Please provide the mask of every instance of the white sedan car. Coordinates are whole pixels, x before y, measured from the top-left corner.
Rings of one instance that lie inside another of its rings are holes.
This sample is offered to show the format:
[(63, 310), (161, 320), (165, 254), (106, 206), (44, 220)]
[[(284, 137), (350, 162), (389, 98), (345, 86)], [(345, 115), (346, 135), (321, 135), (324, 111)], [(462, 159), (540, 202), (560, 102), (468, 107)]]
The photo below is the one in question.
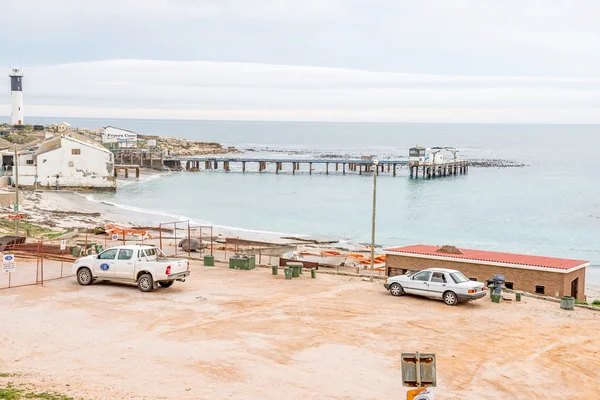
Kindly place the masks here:
[(484, 284), (480, 282), (471, 281), (461, 272), (457, 270), (438, 268), (429, 268), (412, 274), (402, 275), (388, 278), (384, 286), (393, 296), (400, 296), (404, 294), (412, 294), (435, 298), (443, 299), (446, 304), (455, 306), (458, 302), (478, 299), (484, 297), (486, 293)]

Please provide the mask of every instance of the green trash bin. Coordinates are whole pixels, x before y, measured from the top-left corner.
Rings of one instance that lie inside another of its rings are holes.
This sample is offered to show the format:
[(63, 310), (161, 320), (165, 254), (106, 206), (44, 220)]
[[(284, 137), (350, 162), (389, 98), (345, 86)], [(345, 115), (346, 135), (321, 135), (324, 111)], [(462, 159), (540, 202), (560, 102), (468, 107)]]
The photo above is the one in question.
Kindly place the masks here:
[(316, 278), (316, 268), (311, 268), (311, 278), (314, 279)]
[(574, 310), (574, 307), (575, 301), (574, 297), (567, 296), (563, 296), (561, 299), (561, 309), (570, 310)]
[(285, 279), (292, 279), (292, 272), (291, 268), (287, 267), (284, 268)]
[(80, 256), (80, 248), (75, 246), (71, 248), (71, 252), (72, 256), (77, 258), (78, 257)]
[(215, 262), (214, 256), (209, 255), (205, 255), (203, 259), (204, 265), (205, 266), (214, 266), (214, 260)]
[(516, 301), (519, 302), (521, 301), (521, 294), (522, 296), (521, 292), (517, 292), (515, 293)]
[(277, 265), (273, 265), (272, 268), (272, 275), (276, 276), (277, 274), (278, 276), (278, 267)]
[(302, 263), (296, 262), (289, 262), (288, 261), (287, 266), (292, 269), (292, 277), (299, 277), (300, 275), (300, 271), (303, 265)]
[(229, 268), (244, 270), (251, 270), (255, 268), (254, 256), (250, 257), (248, 256), (237, 255), (229, 258)]
[(499, 303), (501, 299), (501, 295), (491, 294), (490, 297), (491, 297), (491, 301), (495, 303)]

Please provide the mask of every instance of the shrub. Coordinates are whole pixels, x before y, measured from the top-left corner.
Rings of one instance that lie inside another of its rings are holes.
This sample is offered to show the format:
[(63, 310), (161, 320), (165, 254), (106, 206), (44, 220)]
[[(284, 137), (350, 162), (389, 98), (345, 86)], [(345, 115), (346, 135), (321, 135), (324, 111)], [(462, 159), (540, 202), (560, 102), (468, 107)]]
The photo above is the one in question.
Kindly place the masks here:
[(600, 300), (595, 300), (590, 304), (594, 306), (600, 307)]

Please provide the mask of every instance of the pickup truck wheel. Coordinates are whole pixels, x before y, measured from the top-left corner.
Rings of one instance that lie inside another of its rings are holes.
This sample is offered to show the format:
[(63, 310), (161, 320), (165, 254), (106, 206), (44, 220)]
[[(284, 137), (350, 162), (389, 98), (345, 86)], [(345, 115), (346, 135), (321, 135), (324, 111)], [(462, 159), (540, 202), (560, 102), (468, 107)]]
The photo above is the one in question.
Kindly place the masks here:
[(404, 294), (404, 291), (401, 285), (397, 283), (393, 283), (390, 287), (389, 292), (394, 296), (400, 296)]
[(91, 272), (89, 268), (85, 267), (84, 268), (80, 268), (77, 272), (77, 280), (80, 285), (89, 285), (93, 283), (93, 277)]
[(138, 280), (137, 285), (140, 291), (145, 292), (151, 292), (154, 288), (154, 284), (153, 279), (151, 275), (147, 273), (145, 273), (140, 276)]
[(444, 302), (448, 305), (453, 306), (457, 304), (458, 303), (458, 299), (457, 295), (453, 292), (452, 291), (448, 291), (443, 294), (443, 296)]
[(172, 286), (174, 283), (173, 279), (172, 281), (160, 282), (159, 283), (160, 286), (164, 288), (168, 288)]

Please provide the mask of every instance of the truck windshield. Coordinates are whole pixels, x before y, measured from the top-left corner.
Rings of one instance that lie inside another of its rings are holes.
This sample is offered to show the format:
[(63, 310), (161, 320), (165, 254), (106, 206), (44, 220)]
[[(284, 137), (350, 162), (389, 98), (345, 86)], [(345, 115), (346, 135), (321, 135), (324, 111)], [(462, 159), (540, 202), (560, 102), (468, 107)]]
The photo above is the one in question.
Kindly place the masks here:
[(450, 273), (450, 275), (454, 282), (458, 284), (459, 283), (467, 282), (470, 280), (461, 272), (453, 272), (455, 273)]

